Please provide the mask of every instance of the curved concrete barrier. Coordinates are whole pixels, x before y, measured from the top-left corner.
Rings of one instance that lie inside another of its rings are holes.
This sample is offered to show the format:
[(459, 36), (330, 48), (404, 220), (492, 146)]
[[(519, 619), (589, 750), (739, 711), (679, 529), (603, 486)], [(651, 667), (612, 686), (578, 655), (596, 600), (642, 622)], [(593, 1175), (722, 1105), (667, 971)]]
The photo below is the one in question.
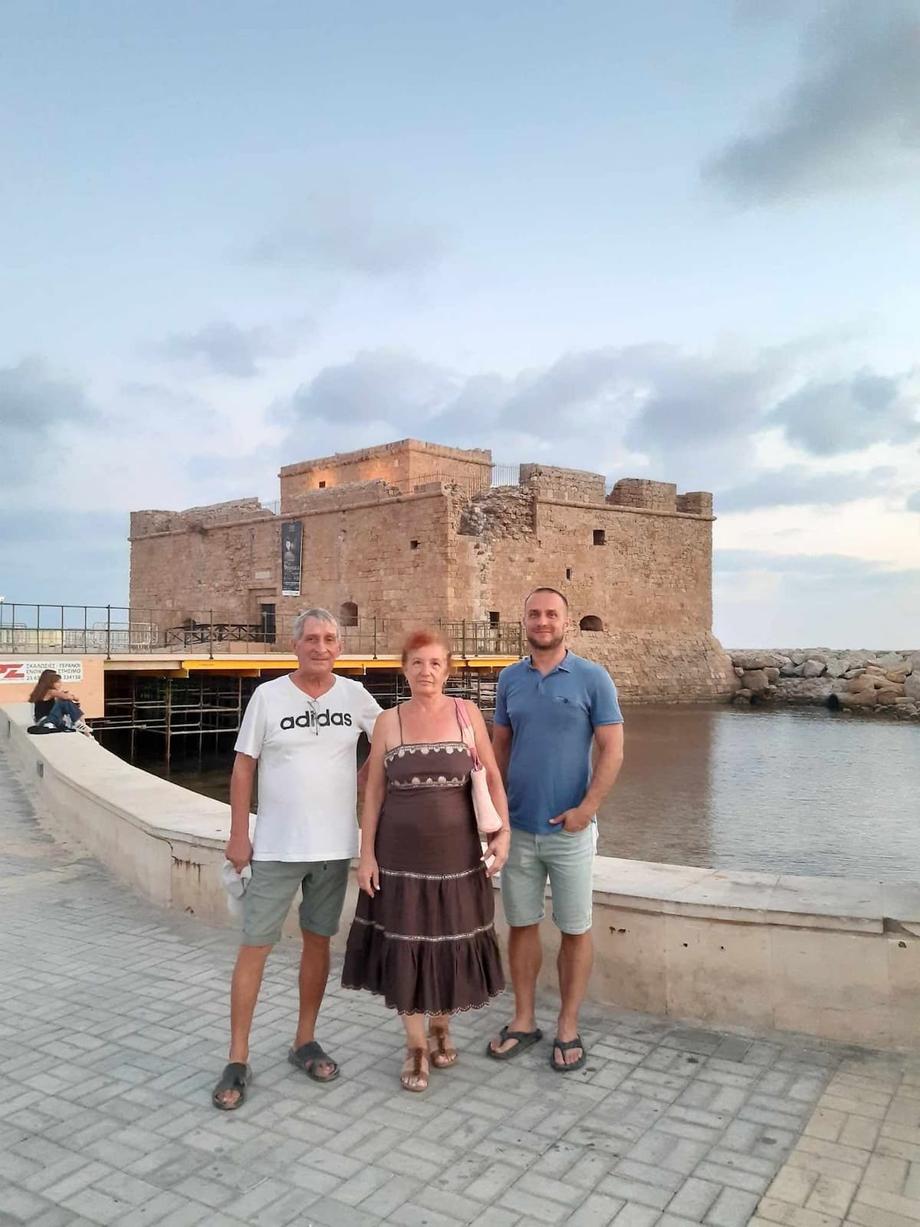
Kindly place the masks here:
[[(589, 993), (595, 1002), (719, 1025), (803, 1032), (830, 1039), (880, 1047), (920, 1047), (920, 885), (712, 870), (600, 857), (594, 878), (596, 960)], [(229, 807), (145, 773), (78, 735), (31, 737), (24, 730), (32, 718), (26, 704), (0, 706), (0, 744), (52, 833), (81, 844), (120, 878), (160, 905), (184, 909), (213, 922), (230, 923), (218, 873), (229, 825)], [(545, 988), (554, 988), (557, 934), (549, 919), (544, 924), (547, 951), (544, 963)], [(353, 881), (344, 914), (346, 923), (355, 903), (356, 887)], [(289, 931), (296, 932), (296, 914), (291, 913)], [(347, 922), (336, 940), (343, 944)]]

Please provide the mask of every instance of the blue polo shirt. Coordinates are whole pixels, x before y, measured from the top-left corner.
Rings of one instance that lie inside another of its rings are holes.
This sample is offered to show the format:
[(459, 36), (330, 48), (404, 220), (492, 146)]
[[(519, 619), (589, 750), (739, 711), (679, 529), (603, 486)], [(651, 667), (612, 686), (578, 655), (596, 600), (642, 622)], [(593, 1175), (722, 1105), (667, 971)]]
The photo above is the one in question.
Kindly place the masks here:
[(569, 652), (549, 674), (542, 675), (528, 657), (504, 669), (499, 676), (494, 724), (512, 729), (511, 753), (506, 781), (511, 827), (539, 835), (551, 834), (563, 828), (550, 825), (548, 820), (582, 803), (591, 777), (591, 750), (595, 727), (623, 722), (614, 683), (604, 667)]

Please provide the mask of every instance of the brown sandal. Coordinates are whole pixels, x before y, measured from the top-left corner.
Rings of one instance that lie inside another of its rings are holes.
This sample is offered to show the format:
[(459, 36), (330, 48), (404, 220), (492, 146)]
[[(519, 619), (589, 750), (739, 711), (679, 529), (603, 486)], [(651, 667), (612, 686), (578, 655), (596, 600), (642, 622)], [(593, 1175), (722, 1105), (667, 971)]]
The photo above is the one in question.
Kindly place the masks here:
[(423, 1062), (428, 1063), (428, 1054), (424, 1048), (409, 1048), (407, 1052), (407, 1058), (400, 1076), (400, 1082), (404, 1090), (416, 1093), (424, 1092), (428, 1089), (429, 1073), (427, 1068), (423, 1069)]
[(430, 1061), (435, 1068), (442, 1069), (448, 1068), (457, 1062), (459, 1054), (454, 1046), (448, 1043), (450, 1037), (448, 1028), (441, 1025), (430, 1027), (429, 1040), (434, 1042), (434, 1048), (430, 1050)]

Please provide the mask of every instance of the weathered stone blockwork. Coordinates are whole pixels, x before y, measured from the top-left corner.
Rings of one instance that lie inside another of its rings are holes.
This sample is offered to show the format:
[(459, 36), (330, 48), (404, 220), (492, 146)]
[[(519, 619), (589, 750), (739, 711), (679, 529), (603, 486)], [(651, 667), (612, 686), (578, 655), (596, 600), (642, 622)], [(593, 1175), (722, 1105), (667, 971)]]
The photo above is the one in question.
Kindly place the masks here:
[[(385, 620), (401, 635), (407, 621), (517, 622), (525, 592), (540, 583), (565, 591), (572, 607), (574, 648), (610, 667), (628, 700), (674, 700), (727, 696), (737, 684), (728, 658), (711, 635), (711, 496), (704, 493), (680, 495), (672, 484), (623, 479), (606, 498), (602, 475), (533, 464), (521, 466), (519, 484), (491, 487), (491, 456), (483, 450), (461, 451), (409, 440), (286, 467), (281, 470), (281, 515), (275, 516), (252, 499), (184, 512), (136, 512), (132, 517), (131, 605), (168, 610), (172, 621), (214, 610), (222, 619), (256, 623), (260, 603), (275, 603), (280, 623), (309, 601), (338, 611), (346, 602), (356, 607), (360, 621)], [(280, 596), (280, 539), (282, 522), (298, 518), (304, 525), (302, 597)]]
[(491, 480), (491, 454), (482, 449), (460, 450), (409, 439), (362, 450), (284, 466), (280, 471), (282, 513), (288, 513), (290, 500), (306, 492), (358, 483), (379, 481), (390, 483), (405, 492), (412, 492), (417, 486), (439, 480), (462, 482), (475, 488), (488, 487)]

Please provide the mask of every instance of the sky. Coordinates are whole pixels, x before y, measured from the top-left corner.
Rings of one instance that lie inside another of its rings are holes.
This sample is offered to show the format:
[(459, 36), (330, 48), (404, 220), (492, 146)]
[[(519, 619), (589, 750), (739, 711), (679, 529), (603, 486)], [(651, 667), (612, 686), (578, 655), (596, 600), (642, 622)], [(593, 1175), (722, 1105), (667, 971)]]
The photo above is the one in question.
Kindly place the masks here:
[(130, 509), (186, 507), (252, 495), (275, 500), (279, 465), (406, 437), (491, 449), (495, 463), (542, 462), (714, 491), (714, 631), (727, 646), (920, 648), (920, 302), (920, 10), (914, 0), (552, 0), (387, 1), (237, 0), (0, 2), (0, 168), (0, 593), (8, 602), (125, 603)]

